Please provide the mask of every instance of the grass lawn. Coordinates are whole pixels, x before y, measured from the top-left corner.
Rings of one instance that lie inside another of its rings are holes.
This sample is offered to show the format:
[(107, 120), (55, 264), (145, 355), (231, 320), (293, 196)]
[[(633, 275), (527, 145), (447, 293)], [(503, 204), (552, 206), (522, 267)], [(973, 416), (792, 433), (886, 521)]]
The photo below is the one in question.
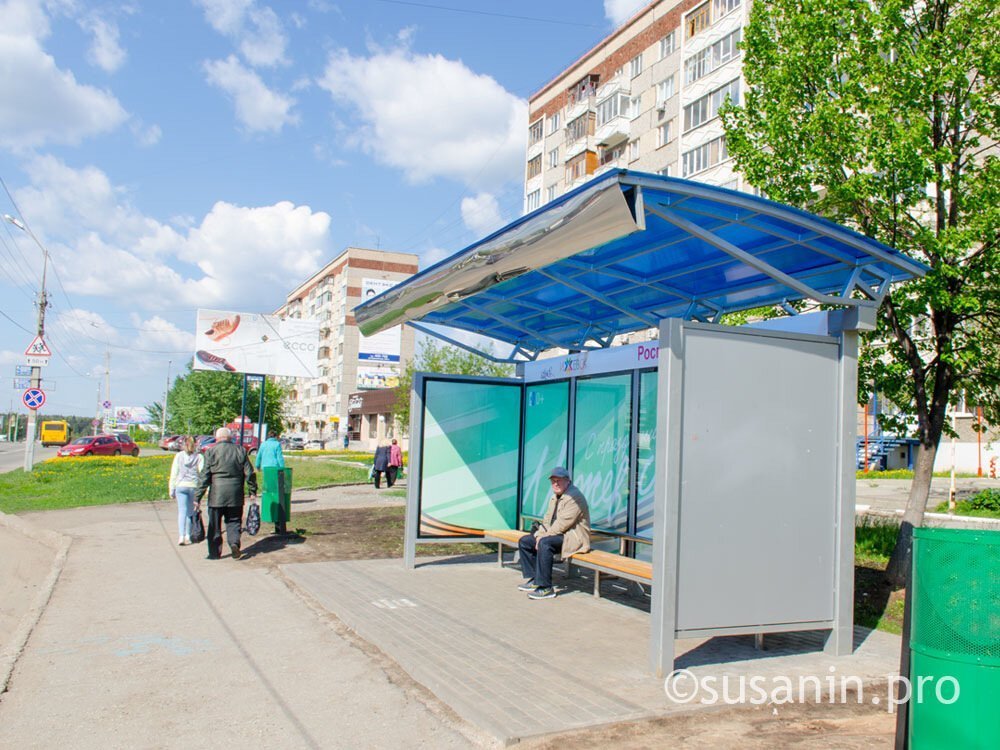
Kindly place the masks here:
[(901, 589), (895, 592), (885, 578), (885, 570), (894, 547), (898, 531), (898, 524), (888, 519), (874, 519), (866, 517), (856, 526), (855, 537), (855, 624), (900, 635), (902, 629), (905, 592)]
[[(0, 474), (0, 511), (7, 513), (168, 499), (168, 477), (174, 453), (137, 457), (106, 457), (56, 458), (37, 464), (30, 475), (18, 470)], [(285, 464), (293, 469), (293, 484), (297, 489), (326, 485), (363, 483), (367, 481), (367, 469), (333, 461), (302, 460), (291, 458)]]

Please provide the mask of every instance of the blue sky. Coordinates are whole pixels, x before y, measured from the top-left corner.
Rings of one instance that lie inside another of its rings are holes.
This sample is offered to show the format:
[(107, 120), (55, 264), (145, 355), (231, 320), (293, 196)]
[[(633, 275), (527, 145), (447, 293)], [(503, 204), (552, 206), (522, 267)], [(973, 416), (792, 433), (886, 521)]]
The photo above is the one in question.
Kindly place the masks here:
[[(427, 0), (306, 0), (280, 3), (255, 0), (173, 0), (169, 2), (90, 3), (73, 0), (2, 0), (0, 4), (0, 136), (0, 212), (21, 220), (49, 252), (47, 341), (56, 354), (42, 376), (51, 385), (44, 413), (94, 414), (106, 349), (111, 351), (111, 395), (115, 406), (141, 406), (161, 399), (169, 360), (174, 374), (190, 359), (196, 308), (270, 312), (283, 302), (285, 294), (349, 245), (415, 252), (424, 268), (520, 215), (528, 96), (646, 3), (641, 0)], [(4, 220), (0, 225), (0, 369), (9, 392), (0, 411), (20, 403), (11, 379), (36, 328), (33, 301), (41, 274), (41, 251), (27, 232)]]

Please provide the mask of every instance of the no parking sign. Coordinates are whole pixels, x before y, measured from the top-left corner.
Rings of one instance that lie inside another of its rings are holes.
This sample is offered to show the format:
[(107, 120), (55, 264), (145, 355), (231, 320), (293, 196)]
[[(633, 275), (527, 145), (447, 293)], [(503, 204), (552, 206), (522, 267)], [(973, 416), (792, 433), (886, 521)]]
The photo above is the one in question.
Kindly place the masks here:
[(27, 408), (32, 410), (36, 410), (40, 408), (44, 405), (46, 399), (44, 391), (39, 388), (30, 388), (25, 390), (22, 396), (22, 401)]

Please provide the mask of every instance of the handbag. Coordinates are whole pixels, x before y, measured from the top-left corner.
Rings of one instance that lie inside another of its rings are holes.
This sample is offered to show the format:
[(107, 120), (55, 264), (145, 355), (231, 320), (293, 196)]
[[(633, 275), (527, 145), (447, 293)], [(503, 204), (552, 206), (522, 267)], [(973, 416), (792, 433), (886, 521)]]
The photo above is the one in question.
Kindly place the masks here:
[(190, 539), (192, 543), (199, 543), (205, 540), (206, 536), (206, 533), (200, 510), (199, 510), (192, 513), (190, 517)]
[(260, 508), (259, 504), (255, 502), (251, 502), (248, 507), (245, 530), (249, 535), (254, 536), (258, 533), (261, 523)]

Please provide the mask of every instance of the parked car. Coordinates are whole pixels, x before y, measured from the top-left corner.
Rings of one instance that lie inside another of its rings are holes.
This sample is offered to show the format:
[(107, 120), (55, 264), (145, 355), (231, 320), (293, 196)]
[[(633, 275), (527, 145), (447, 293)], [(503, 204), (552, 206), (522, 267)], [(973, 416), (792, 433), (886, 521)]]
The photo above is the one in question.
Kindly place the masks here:
[(325, 450), (325, 441), (317, 440), (311, 440), (305, 444), (305, 448), (311, 450)]
[[(244, 436), (244, 447), (249, 455), (253, 456), (258, 447), (259, 441), (255, 436), (252, 440), (247, 436)], [(214, 436), (205, 439), (198, 444), (198, 450), (203, 453), (215, 446), (218, 442)], [(229, 441), (238, 445), (238, 436), (233, 436)]]
[(121, 453), (130, 455), (136, 458), (139, 454), (139, 448), (131, 436), (126, 433), (114, 433), (114, 437), (116, 437), (121, 446)]
[(70, 456), (106, 456), (111, 455), (116, 456), (125, 453), (137, 456), (140, 449), (130, 439), (124, 444), (117, 435), (101, 434), (101, 435), (81, 437), (62, 447), (57, 452), (57, 456), (65, 457)]
[(167, 451), (178, 451), (180, 450), (184, 435), (168, 435), (161, 439), (158, 444), (161, 449)]
[(305, 440), (301, 437), (289, 437), (287, 440), (286, 446), (288, 450), (305, 450)]

